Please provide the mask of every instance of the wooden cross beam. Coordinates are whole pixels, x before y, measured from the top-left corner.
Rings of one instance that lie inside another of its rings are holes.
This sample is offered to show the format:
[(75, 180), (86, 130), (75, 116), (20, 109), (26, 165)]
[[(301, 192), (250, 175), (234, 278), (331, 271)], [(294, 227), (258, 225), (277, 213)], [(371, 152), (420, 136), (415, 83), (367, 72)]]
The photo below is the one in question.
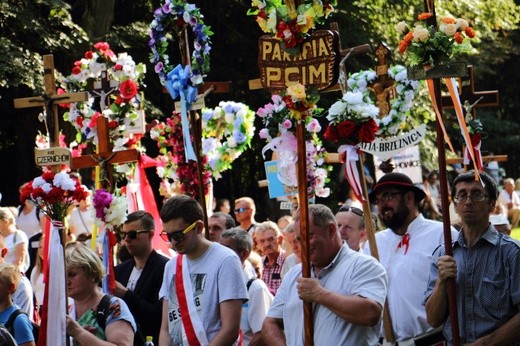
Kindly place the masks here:
[[(50, 146), (49, 151), (57, 151), (62, 149), (59, 146), (59, 121), (57, 103), (64, 103), (85, 101), (89, 98), (87, 92), (69, 93), (58, 95), (56, 93), (56, 85), (55, 80), (53, 55), (43, 55), (44, 69), (44, 75), (45, 93), (43, 96), (15, 99), (14, 104), (15, 108), (45, 107), (44, 108), (46, 115), (46, 122), (48, 127), (48, 131)], [(55, 172), (59, 171), (60, 166), (62, 162), (52, 166), (52, 170)], [(67, 160), (68, 162), (70, 159), (70, 154)]]
[[(482, 163), (485, 164), (492, 161), (503, 162), (507, 162), (508, 157), (506, 156), (508, 155), (491, 155), (489, 156), (483, 156), (482, 159)], [(463, 163), (463, 158), (447, 158), (446, 161), (447, 164), (454, 164)]]
[[(499, 105), (499, 93), (497, 90), (483, 91), (475, 91), (474, 70), (472, 65), (467, 65), (468, 73), (468, 77), (464, 78), (459, 78), (459, 90), (460, 98), (467, 111), (472, 111), (473, 119), (476, 119), (476, 109), (486, 107), (495, 107)], [(453, 108), (453, 103), (450, 96), (448, 95), (442, 97), (442, 103), (444, 108)]]

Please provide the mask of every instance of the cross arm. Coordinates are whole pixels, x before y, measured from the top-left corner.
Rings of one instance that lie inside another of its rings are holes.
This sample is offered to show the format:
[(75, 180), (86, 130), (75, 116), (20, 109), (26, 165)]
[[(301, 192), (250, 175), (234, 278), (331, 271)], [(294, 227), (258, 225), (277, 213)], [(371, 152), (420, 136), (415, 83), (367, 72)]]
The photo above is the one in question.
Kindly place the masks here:
[[(60, 103), (82, 102), (88, 100), (88, 92), (78, 92), (78, 93), (55, 95), (48, 97), (49, 100), (54, 101), (60, 101)], [(14, 104), (15, 108), (25, 108), (41, 106), (45, 105), (46, 101), (44, 97), (39, 96), (37, 97), (32, 97), (16, 99), (14, 100)]]

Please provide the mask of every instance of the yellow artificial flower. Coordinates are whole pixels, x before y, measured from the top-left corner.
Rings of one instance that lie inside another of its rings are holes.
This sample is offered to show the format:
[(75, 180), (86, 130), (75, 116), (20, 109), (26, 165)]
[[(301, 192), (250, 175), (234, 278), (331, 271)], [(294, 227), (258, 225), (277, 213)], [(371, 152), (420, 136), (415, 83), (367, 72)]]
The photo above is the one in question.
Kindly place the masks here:
[(267, 30), (267, 21), (265, 19), (258, 16), (257, 15), (256, 20), (258, 24), (262, 30), (262, 31), (266, 32)]
[(268, 32), (276, 33), (277, 20), (276, 9), (274, 8), (269, 11), (267, 19), (266, 30), (263, 31)]
[(287, 94), (292, 97), (293, 101), (301, 101), (305, 100), (306, 96), (305, 90), (305, 86), (298, 82), (294, 82), (289, 84), (287, 90)]

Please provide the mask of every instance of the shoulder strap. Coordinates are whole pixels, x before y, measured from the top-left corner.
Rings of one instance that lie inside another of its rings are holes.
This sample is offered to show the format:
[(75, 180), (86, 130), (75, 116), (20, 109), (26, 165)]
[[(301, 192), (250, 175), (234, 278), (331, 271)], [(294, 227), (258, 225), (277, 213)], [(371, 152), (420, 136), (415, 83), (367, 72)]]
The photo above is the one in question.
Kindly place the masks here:
[(108, 294), (105, 294), (100, 301), (96, 309), (96, 317), (98, 324), (103, 330), (104, 331), (106, 326), (106, 322), (108, 315), (109, 311), (108, 310), (112, 296)]
[(247, 291), (249, 291), (250, 287), (254, 280), (258, 279), (254, 277), (252, 278), (248, 281), (246, 285)]
[(21, 314), (23, 314), (23, 313), (20, 309), (16, 309), (18, 310), (13, 311), (10, 316), (8, 320), (5, 325), (5, 326), (14, 338), (15, 335), (14, 330), (14, 322), (17, 317)]

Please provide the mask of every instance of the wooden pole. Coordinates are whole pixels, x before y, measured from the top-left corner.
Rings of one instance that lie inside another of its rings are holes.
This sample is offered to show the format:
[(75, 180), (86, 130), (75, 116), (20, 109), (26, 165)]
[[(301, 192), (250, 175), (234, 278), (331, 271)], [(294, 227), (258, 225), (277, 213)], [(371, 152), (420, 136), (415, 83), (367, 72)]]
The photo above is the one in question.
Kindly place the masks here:
[[(298, 181), (298, 188), (300, 223), (301, 249), (302, 275), (305, 278), (310, 278), (310, 274), (309, 241), (308, 232), (309, 220), (308, 205), (307, 168), (305, 129), (304, 119), (297, 122), (296, 128), (298, 151), (297, 171)], [(312, 304), (304, 302), (304, 338), (306, 346), (313, 346), (313, 321)]]
[[(363, 213), (365, 228), (367, 231), (367, 235), (371, 256), (379, 261), (379, 257), (375, 234), (368, 197), (368, 190), (366, 185), (366, 181), (364, 173), (363, 153), (359, 153), (358, 170), (360, 174), (361, 184), (364, 201), (362, 202), (363, 208)], [(383, 323), (385, 339), (389, 342), (395, 342), (395, 336), (393, 330), (393, 326), (388, 306), (388, 300), (385, 300), (383, 312)]]
[[(436, 121), (437, 144), (439, 167), (439, 180), (441, 200), (441, 211), (442, 215), (445, 249), (446, 255), (453, 256), (451, 231), (451, 227), (449, 215), (449, 193), (447, 183), (447, 178), (446, 161), (444, 137), (440, 123)], [(449, 278), (447, 282), (448, 286), (447, 288), (452, 335), (452, 341), (453, 345), (458, 346), (460, 345), (460, 338), (458, 324), (458, 319), (456, 295), (456, 283), (454, 278)], [(435, 97), (438, 102), (438, 107), (441, 118), (442, 116), (442, 109), (441, 92), (440, 79), (433, 79)]]
[(192, 131), (194, 139), (194, 145), (195, 153), (197, 161), (197, 174), (199, 182), (198, 186), (199, 196), (199, 201), (201, 205), (203, 213), (205, 232), (205, 238), (209, 240), (209, 235), (208, 214), (206, 204), (204, 189), (203, 177), (204, 167), (202, 161), (202, 157), (201, 152), (202, 148), (202, 129), (201, 118), (196, 116), (198, 115), (194, 112), (190, 112), (191, 126)]

